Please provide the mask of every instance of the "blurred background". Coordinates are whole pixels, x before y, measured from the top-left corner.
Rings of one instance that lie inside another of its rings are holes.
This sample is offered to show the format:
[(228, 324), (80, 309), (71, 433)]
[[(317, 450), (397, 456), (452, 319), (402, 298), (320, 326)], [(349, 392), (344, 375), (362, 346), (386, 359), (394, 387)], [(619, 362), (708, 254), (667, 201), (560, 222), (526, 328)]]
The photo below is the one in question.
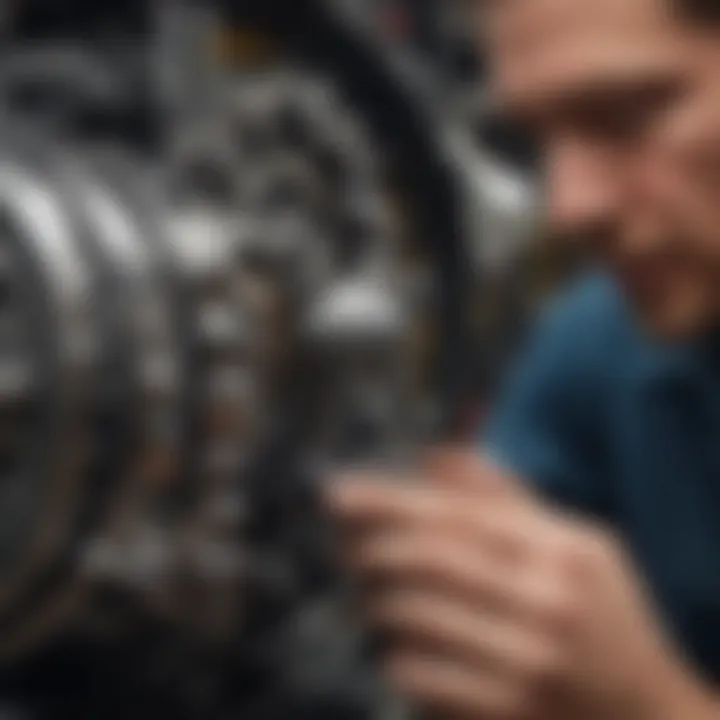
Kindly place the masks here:
[(576, 263), (544, 230), (536, 148), (489, 109), (473, 0), (126, 0), (4, 0), (0, 17), (0, 627), (0, 716), (10, 718), (200, 718), (363, 718), (408, 716), (373, 673), (372, 644), (352, 618), (353, 589), (333, 557), (335, 542), (317, 497), (318, 485), (338, 470), (360, 464), (406, 466), (429, 442), (473, 438), (539, 306), (574, 270)]

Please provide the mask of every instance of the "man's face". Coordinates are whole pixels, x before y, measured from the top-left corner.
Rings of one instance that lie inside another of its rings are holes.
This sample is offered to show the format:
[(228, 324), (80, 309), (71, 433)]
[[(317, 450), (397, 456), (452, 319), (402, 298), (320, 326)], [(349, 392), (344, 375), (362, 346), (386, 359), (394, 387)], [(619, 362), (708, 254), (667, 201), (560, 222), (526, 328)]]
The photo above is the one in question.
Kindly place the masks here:
[(492, 65), (492, 88), (501, 109), (535, 134), (543, 151), (547, 182), (549, 220), (556, 229), (582, 243), (593, 255), (610, 267), (650, 330), (666, 338), (692, 337), (720, 320), (720, 30), (703, 29), (670, 14), (668, 0), (491, 0), (482, 19)]

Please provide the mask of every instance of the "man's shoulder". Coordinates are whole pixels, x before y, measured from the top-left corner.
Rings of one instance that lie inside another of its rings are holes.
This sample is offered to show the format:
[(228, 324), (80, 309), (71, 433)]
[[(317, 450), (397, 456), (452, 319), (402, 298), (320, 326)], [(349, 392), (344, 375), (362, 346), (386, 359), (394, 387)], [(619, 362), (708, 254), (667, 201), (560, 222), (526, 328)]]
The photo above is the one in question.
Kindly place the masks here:
[(608, 506), (605, 483), (597, 475), (607, 459), (603, 453), (608, 446), (607, 432), (620, 405), (616, 404), (629, 377), (628, 355), (635, 352), (636, 334), (631, 315), (620, 293), (609, 278), (589, 276), (578, 281), (551, 300), (543, 313), (533, 337), (508, 380), (481, 438), (485, 451), (497, 462), (530, 481), (544, 493), (569, 506), (602, 515)]
[(520, 352), (517, 364), (508, 375), (500, 397), (501, 414), (514, 417), (527, 416), (531, 411), (543, 417), (570, 418), (569, 422), (575, 423), (575, 418), (598, 415), (616, 391), (630, 376), (640, 340), (631, 315), (619, 290), (610, 278), (598, 275), (588, 275), (578, 280), (551, 299), (543, 309), (524, 350)]

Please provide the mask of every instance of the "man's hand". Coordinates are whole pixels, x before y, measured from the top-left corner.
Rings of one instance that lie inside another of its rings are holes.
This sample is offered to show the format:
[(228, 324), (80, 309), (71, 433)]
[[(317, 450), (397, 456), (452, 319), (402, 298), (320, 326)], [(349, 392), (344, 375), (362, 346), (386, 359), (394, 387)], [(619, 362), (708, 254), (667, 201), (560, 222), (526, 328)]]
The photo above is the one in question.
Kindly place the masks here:
[(387, 478), (367, 478), (341, 482), (333, 492), (332, 505), (351, 532), (351, 559), (375, 591), (369, 599), (368, 615), (375, 626), (387, 632), (395, 649), (388, 668), (397, 686), (423, 707), (438, 711), (443, 717), (504, 719), (699, 720), (718, 720), (710, 693), (693, 679), (666, 641), (639, 580), (618, 540), (608, 531), (550, 509), (515, 480), (469, 454), (452, 450), (435, 458), (425, 481), (405, 485)]

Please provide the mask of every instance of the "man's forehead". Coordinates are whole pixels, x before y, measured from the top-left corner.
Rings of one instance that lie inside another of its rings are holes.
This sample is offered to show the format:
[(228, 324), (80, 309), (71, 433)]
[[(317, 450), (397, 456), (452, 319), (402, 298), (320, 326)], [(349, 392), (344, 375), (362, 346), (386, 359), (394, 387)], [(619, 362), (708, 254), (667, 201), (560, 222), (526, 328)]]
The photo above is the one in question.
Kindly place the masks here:
[(597, 85), (614, 82), (631, 82), (636, 77), (660, 72), (676, 63), (682, 37), (667, 13), (667, 0), (490, 0), (481, 16), (481, 28), (490, 62), (492, 88), (501, 103), (513, 104), (514, 99), (520, 97), (528, 99), (537, 93), (562, 93), (566, 84), (568, 92), (584, 84)]
[(669, 11), (669, 0), (492, 0), (480, 14), (480, 30), (491, 49), (504, 48), (511, 50), (532, 49), (568, 36), (605, 37), (621, 42), (631, 38), (636, 40), (642, 37), (670, 36), (677, 31), (677, 24), (672, 21)]
[(670, 19), (673, 0), (475, 0), (479, 18), (484, 22), (496, 23), (500, 26), (512, 24), (519, 28), (542, 28), (547, 25), (585, 20), (593, 22), (628, 22), (640, 21), (646, 24), (654, 19), (663, 23)]

